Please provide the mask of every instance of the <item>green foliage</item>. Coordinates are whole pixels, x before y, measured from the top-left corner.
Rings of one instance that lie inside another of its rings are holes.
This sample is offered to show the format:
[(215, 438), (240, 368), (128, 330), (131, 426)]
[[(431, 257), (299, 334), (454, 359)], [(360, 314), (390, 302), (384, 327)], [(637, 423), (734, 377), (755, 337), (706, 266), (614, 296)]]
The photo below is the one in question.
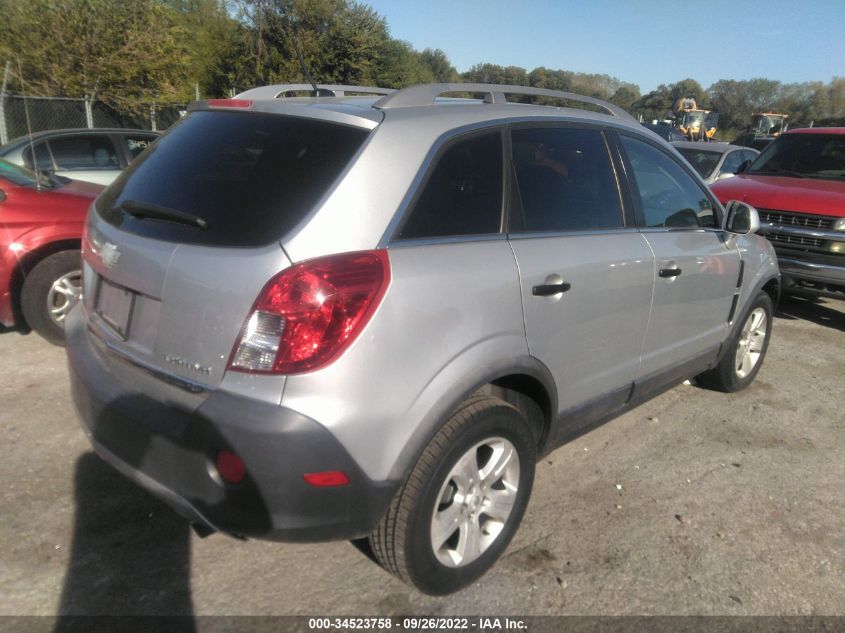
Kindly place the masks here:
[(188, 76), (190, 57), (185, 42), (189, 39), (176, 10), (156, 0), (136, 0), (129, 2), (118, 0), (6, 0), (4, 18), (0, 23), (0, 60), (13, 60), (13, 70), (20, 70), (26, 85), (18, 79), (11, 89), (44, 95), (81, 96), (92, 93), (108, 105), (136, 110), (141, 102), (184, 101), (190, 84)]
[(421, 63), (430, 70), (434, 80), (439, 83), (454, 83), (460, 81), (460, 76), (455, 68), (451, 63), (446, 55), (442, 50), (426, 48), (419, 56)]
[(0, 62), (13, 61), (10, 91), (37, 95), (79, 97), (92, 94), (111, 107), (138, 112), (148, 107), (151, 102), (185, 104), (198, 89), (201, 97), (219, 97), (269, 83), (307, 83), (297, 51), (315, 82), (399, 87), (424, 82), (502, 83), (559, 90), (607, 99), (645, 120), (666, 118), (677, 98), (694, 97), (700, 106), (718, 111), (722, 130), (746, 129), (754, 111), (788, 112), (791, 126), (845, 120), (845, 77), (834, 77), (830, 83), (814, 82), (786, 84), (762, 78), (747, 80), (719, 80), (706, 90), (694, 78), (686, 78), (641, 95), (638, 86), (607, 75), (538, 67), (530, 71), (520, 67), (480, 63), (459, 75), (443, 50), (427, 48), (419, 53), (409, 43), (392, 38), (385, 19), (366, 4), (348, 0), (3, 0), (3, 19), (0, 23)]

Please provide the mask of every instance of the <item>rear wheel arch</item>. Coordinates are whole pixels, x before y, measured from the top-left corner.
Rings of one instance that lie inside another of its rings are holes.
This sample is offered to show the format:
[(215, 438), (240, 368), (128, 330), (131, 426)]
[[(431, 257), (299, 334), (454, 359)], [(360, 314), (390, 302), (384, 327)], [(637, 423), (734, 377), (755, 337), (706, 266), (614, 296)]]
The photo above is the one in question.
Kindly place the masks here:
[(430, 413), (410, 440), (394, 464), (389, 479), (395, 481), (405, 481), (430, 442), (454, 413), (469, 399), (480, 394), (497, 397), (514, 406), (526, 419), (534, 431), (538, 456), (545, 452), (557, 408), (557, 393), (551, 373), (540, 361), (532, 357), (526, 357), (513, 364), (495, 371), (491, 371), (471, 383), (470, 387), (463, 390), (454, 397), (446, 398), (447, 404)]

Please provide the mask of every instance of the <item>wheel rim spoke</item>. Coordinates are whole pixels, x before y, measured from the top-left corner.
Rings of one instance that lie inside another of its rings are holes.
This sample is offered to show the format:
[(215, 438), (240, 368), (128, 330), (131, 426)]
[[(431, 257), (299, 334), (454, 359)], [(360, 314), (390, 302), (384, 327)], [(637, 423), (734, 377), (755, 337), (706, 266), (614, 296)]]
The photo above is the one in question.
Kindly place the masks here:
[(499, 522), (504, 523), (507, 519), (516, 501), (516, 490), (507, 489), (503, 491), (492, 491), (485, 502), (483, 510), (483, 513), (492, 519)]
[(431, 533), (432, 543), (435, 549), (440, 549), (447, 540), (454, 534), (455, 530), (459, 527), (462, 514), (460, 503), (453, 501), (448, 507), (441, 511), (436, 512), (433, 520)]
[(81, 279), (81, 272), (77, 270), (66, 274), (55, 280), (47, 294), (47, 309), (51, 319), (58, 325), (63, 326), (67, 315), (81, 297), (82, 292)]
[(765, 343), (767, 326), (767, 316), (765, 310), (757, 307), (749, 316), (743, 327), (737, 346), (735, 361), (735, 368), (737, 376), (742, 379), (747, 377), (754, 369), (758, 362)]
[(453, 469), (450, 477), (455, 481), (458, 486), (459, 490), (466, 490), (471, 484), (479, 482), (481, 478), (478, 467), (476, 452), (470, 450), (460, 459)]
[(491, 457), (480, 473), (482, 483), (487, 487), (492, 486), (501, 479), (505, 470), (510, 464), (515, 454), (515, 450), (512, 445), (506, 446), (503, 444), (493, 446), (493, 453)]
[(481, 532), (477, 519), (467, 517), (460, 526), (460, 536), (455, 551), (457, 563), (471, 562), (479, 557), (482, 551)]

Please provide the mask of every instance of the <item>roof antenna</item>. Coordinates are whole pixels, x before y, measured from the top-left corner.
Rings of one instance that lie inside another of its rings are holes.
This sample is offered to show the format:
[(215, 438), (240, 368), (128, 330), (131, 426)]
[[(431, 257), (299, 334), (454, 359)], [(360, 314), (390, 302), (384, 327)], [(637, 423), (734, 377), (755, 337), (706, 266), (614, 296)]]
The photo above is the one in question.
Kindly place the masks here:
[(294, 33), (295, 26), (293, 17), (289, 17), (288, 31), (302, 72), (308, 82), (313, 88), (313, 96), (318, 97), (332, 97), (336, 96), (334, 92), (326, 89), (319, 88), (309, 72), (304, 61), (298, 42)]

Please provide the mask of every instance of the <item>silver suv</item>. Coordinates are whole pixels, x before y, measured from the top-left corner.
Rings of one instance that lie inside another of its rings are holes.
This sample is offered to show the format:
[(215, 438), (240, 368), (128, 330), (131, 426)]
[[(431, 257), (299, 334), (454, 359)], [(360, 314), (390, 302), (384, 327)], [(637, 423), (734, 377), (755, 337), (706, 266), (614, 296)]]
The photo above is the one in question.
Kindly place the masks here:
[[(199, 102), (100, 196), (90, 211), (83, 243), (84, 302), (68, 318), (67, 344), (76, 407), (95, 450), (116, 468), (169, 503), (202, 531), (288, 541), (368, 538), (375, 558), (389, 571), (428, 594), (444, 594), (468, 585), (492, 566), (514, 535), (528, 503), (537, 458), (569, 440), (690, 377), (728, 392), (744, 388), (755, 378), (766, 352), (779, 285), (778, 265), (769, 242), (753, 233), (760, 224), (755, 209), (733, 201), (724, 210), (680, 155), (623, 111), (608, 103), (570, 93), (498, 85), (442, 84), (391, 90), (322, 86), (319, 97), (287, 97), (289, 86), (253, 89), (233, 99)], [(508, 102), (507, 95), (563, 101), (567, 107)]]

